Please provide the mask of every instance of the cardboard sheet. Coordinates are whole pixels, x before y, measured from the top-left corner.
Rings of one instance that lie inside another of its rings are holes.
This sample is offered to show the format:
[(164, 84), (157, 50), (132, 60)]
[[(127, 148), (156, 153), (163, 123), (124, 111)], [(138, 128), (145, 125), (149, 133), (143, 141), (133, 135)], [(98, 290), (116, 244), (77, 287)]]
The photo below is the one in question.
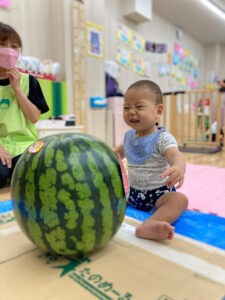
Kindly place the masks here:
[(6, 188), (1, 188), (0, 191), (0, 201), (3, 201), (11, 199), (10, 187), (4, 187)]
[(112, 299), (123, 300), (127, 299), (146, 300), (195, 300), (199, 299), (210, 300), (223, 300), (225, 296), (225, 251), (176, 235), (174, 240), (160, 243), (136, 238), (134, 232), (138, 223), (135, 219), (126, 218), (116, 236), (103, 248), (81, 260), (57, 257), (44, 253), (33, 245), (21, 231), (14, 219), (12, 212), (0, 214), (0, 300), (7, 300), (55, 300), (62, 299), (71, 300)]

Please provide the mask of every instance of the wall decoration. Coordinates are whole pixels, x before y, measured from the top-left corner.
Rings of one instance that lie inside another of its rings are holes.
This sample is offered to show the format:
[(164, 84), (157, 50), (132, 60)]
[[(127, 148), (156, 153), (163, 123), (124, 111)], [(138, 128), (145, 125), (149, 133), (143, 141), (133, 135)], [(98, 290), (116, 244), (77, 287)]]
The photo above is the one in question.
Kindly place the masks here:
[(171, 52), (168, 52), (167, 57), (167, 62), (170, 66), (171, 65), (173, 60), (173, 56)]
[(179, 53), (179, 57), (182, 59), (184, 59), (185, 55), (185, 49), (181, 47), (180, 46)]
[(193, 76), (196, 80), (198, 77), (199, 73), (197, 68), (194, 68), (193, 72)]
[(117, 33), (116, 35), (119, 40), (124, 43), (127, 44), (131, 42), (132, 34), (131, 30), (127, 27), (122, 24), (119, 24), (117, 29)]
[(151, 42), (147, 41), (146, 40), (145, 47), (146, 52), (155, 53), (156, 49), (156, 43)]
[(138, 51), (139, 52), (143, 52), (145, 49), (145, 42), (144, 38), (140, 35), (134, 32), (133, 31), (132, 37), (131, 44), (134, 50)]
[(116, 56), (116, 60), (121, 64), (126, 67), (130, 65), (131, 61), (131, 55), (129, 51), (125, 49), (120, 46), (118, 46), (117, 49)]
[(159, 76), (162, 77), (166, 77), (170, 75), (170, 66), (167, 64), (163, 63), (159, 65)]
[(178, 54), (176, 53), (174, 53), (173, 56), (173, 63), (174, 65), (178, 65), (179, 61), (180, 63), (180, 58)]
[(8, 8), (10, 5), (10, 0), (0, 0), (0, 7), (4, 8)]
[(145, 66), (146, 68), (145, 60), (140, 57), (134, 57), (132, 61), (132, 70), (137, 73), (141, 75), (145, 75)]
[(117, 62), (113, 60), (105, 60), (105, 72), (111, 76), (111, 77), (116, 78), (119, 76), (119, 68)]
[(167, 52), (167, 44), (163, 43), (157, 43), (146, 41), (145, 46), (145, 51), (148, 52), (153, 53), (157, 53), (162, 54)]
[(167, 44), (156, 44), (155, 48), (155, 52), (161, 54), (162, 54), (167, 52)]
[(87, 51), (88, 55), (95, 56), (93, 57), (100, 58), (104, 58), (104, 50), (103, 31), (103, 26), (101, 25), (95, 24), (91, 22), (87, 22)]
[(151, 75), (151, 71), (152, 67), (151, 61), (146, 61), (145, 64), (145, 75), (148, 77), (152, 76)]
[(191, 89), (195, 89), (200, 86), (198, 85), (200, 84), (198, 80), (199, 74), (198, 66), (199, 64), (197, 59), (193, 57), (189, 49), (185, 49), (178, 43), (174, 43), (173, 51), (172, 56), (172, 62), (171, 75), (170, 73), (171, 78), (175, 78), (176, 81), (179, 88), (187, 89), (187, 88)]

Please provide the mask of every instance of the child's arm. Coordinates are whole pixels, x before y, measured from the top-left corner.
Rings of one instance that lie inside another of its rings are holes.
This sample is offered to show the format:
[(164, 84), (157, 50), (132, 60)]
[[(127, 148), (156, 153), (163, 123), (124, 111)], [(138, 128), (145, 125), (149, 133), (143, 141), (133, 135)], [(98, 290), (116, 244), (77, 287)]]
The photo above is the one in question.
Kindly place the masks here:
[(35, 123), (39, 120), (40, 114), (41, 113), (39, 109), (30, 101), (24, 93), (21, 88), (20, 83), (21, 76), (17, 69), (13, 68), (15, 69), (10, 69), (7, 73), (9, 77), (10, 81), (10, 83), (13, 89), (18, 103), (24, 115), (30, 122)]
[(10, 155), (8, 151), (7, 150), (6, 151), (4, 147), (0, 145), (0, 160), (2, 164), (8, 166), (6, 167), (11, 168), (12, 166), (12, 160)]
[(115, 153), (118, 154), (119, 154), (120, 158), (123, 159), (125, 157), (124, 148), (122, 144), (120, 145), (114, 149)]
[(171, 187), (177, 184), (176, 188), (180, 188), (183, 184), (184, 180), (184, 176), (186, 169), (186, 162), (185, 158), (179, 150), (175, 147), (171, 147), (167, 149), (166, 149), (164, 153), (170, 166), (167, 170), (164, 171), (161, 175), (162, 178), (168, 177), (165, 183), (168, 187)]

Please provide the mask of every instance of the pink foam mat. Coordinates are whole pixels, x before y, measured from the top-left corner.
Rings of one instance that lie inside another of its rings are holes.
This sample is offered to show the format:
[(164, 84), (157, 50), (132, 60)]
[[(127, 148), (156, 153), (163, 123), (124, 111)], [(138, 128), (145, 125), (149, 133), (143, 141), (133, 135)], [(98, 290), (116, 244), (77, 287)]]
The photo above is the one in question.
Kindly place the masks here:
[(217, 167), (202, 165), (191, 164), (187, 164), (187, 169), (183, 186), (178, 190), (186, 194), (189, 199), (189, 204), (188, 209), (193, 210), (201, 211), (202, 212), (215, 214), (219, 216), (225, 217), (225, 168), (221, 168)]

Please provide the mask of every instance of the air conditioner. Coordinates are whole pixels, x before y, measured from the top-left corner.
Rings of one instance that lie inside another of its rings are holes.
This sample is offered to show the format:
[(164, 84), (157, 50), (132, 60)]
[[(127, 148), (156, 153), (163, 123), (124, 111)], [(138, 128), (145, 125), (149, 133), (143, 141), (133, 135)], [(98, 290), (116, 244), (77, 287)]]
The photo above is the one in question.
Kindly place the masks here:
[(123, 16), (129, 20), (133, 22), (138, 24), (143, 22), (150, 21), (152, 18), (152, 0), (123, 0)]

